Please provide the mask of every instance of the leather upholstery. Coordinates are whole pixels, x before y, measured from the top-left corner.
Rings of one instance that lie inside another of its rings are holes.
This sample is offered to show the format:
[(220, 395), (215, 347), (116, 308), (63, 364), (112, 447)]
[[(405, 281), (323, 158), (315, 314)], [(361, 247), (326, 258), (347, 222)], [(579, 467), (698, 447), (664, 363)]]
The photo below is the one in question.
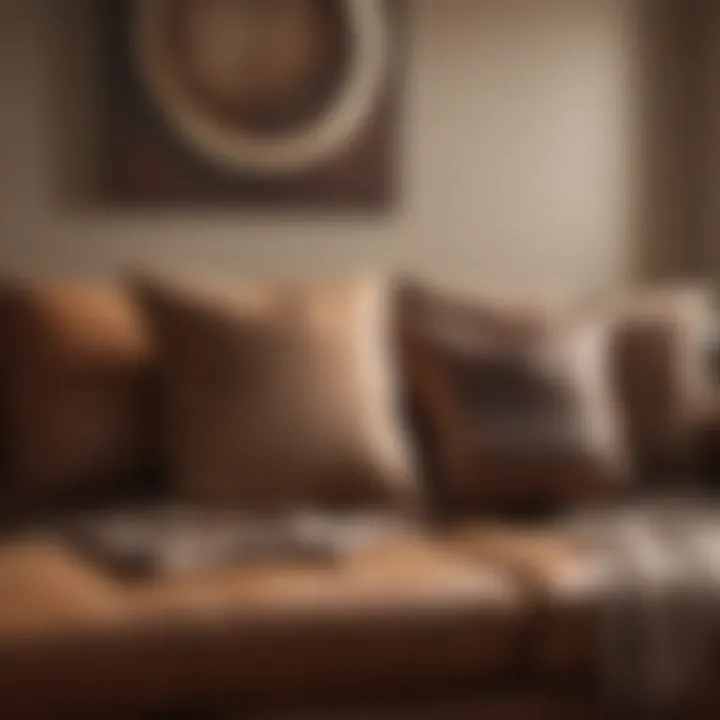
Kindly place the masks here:
[[(123, 583), (47, 536), (0, 539), (0, 718), (105, 718), (176, 707), (220, 708), (241, 704), (342, 699), (467, 684), (480, 690), (525, 681), (561, 687), (591, 673), (598, 654), (604, 580), (584, 553), (559, 531), (484, 524), (460, 527), (428, 537), (404, 535), (334, 561), (274, 564)], [(11, 288), (0, 304), (4, 348), (2, 421), (11, 432), (12, 481), (31, 503), (54, 499), (82, 488), (120, 486), (146, 448), (148, 432), (140, 411), (155, 357), (137, 316), (122, 294), (108, 288), (22, 285)], [(720, 433), (717, 407), (705, 409), (703, 368), (698, 364), (700, 341), (692, 320), (653, 302), (650, 310), (636, 306), (616, 316), (616, 367), (637, 457), (669, 460), (659, 449), (682, 454), (698, 417), (713, 448)], [(292, 288), (279, 294), (269, 287), (245, 298), (246, 309), (210, 302), (211, 332), (232, 330), (216, 347), (228, 348), (229, 365), (206, 381), (222, 397), (234, 359), (237, 312), (267, 339), (304, 358), (329, 350), (319, 367), (335, 366), (335, 338), (318, 349), (305, 333), (304, 321), (343, 330), (353, 296), (342, 291), (316, 315)], [(524, 699), (508, 704), (488, 699), (481, 705), (426, 706), (384, 715), (395, 717), (594, 717), (588, 706), (555, 698), (551, 691), (529, 705)], [(491, 327), (493, 337), (514, 342), (544, 325), (535, 313), (495, 312), (474, 304), (459, 311), (459, 327)], [(457, 396), (430, 356), (412, 365), (439, 422), (457, 428)], [(387, 417), (373, 426), (360, 447), (375, 459), (372, 440), (383, 426), (397, 440), (395, 422)], [(273, 503), (297, 500), (279, 468)], [(259, 382), (272, 390), (277, 376), (264, 363), (272, 354), (258, 354)], [(200, 412), (196, 428), (223, 429), (223, 413), (209, 418)], [(661, 399), (642, 408), (649, 393), (642, 377), (646, 366)], [(194, 466), (201, 485), (212, 463), (204, 453)], [(191, 346), (201, 362), (208, 346), (195, 338)], [(301, 411), (290, 428), (305, 438)], [(443, 325), (444, 310), (420, 318)], [(188, 304), (203, 317), (207, 308), (192, 297)], [(386, 499), (395, 493), (380, 481), (379, 494)], [(387, 410), (388, 387), (376, 387)], [(194, 409), (204, 399), (184, 396)], [(716, 709), (711, 692), (702, 704)], [(396, 479), (407, 477), (404, 459)]]
[(361, 703), (349, 710), (320, 708), (307, 712), (295, 712), (279, 711), (250, 713), (242, 720), (334, 720), (424, 720), (607, 720), (608, 715), (581, 691), (568, 692), (537, 691), (524, 691), (511, 690), (504, 693), (471, 692), (459, 698), (445, 698), (438, 700), (420, 699), (408, 702)]
[(614, 375), (630, 449), (634, 460), (641, 469), (650, 472), (679, 473), (688, 471), (694, 449), (695, 431), (707, 411), (714, 387), (708, 350), (712, 327), (712, 310), (710, 296), (703, 291), (659, 289), (639, 292), (617, 300), (612, 309), (614, 330), (613, 351)]
[(92, 626), (96, 621), (101, 623), (111, 620), (120, 607), (117, 589), (112, 581), (96, 572), (79, 558), (50, 539), (22, 539), (0, 543), (0, 636), (5, 642), (59, 632), (66, 632)]
[(258, 567), (175, 580), (119, 584), (57, 547), (7, 540), (0, 550), (0, 606), (13, 608), (0, 622), (0, 709), (3, 717), (30, 717), (51, 706), (59, 717), (77, 711), (94, 718), (100, 710), (139, 711), (212, 702), (320, 698), (424, 687), (425, 683), (489, 682), (511, 676), (521, 657), (527, 611), (519, 587), (499, 569), (472, 562), (432, 542), (416, 536), (355, 552), (337, 564)]
[(56, 503), (83, 490), (100, 495), (110, 486), (122, 484), (144, 463), (151, 436), (148, 380), (152, 363), (150, 343), (132, 304), (118, 289), (101, 285), (19, 281), (4, 284), (0, 293), (0, 344), (4, 350), (0, 378), (0, 420), (4, 431), (5, 471), (13, 493), (32, 506)]
[(597, 660), (602, 624), (601, 616), (607, 577), (597, 563), (563, 531), (550, 529), (527, 529), (485, 522), (482, 526), (469, 526), (452, 530), (447, 541), (465, 557), (474, 558), (492, 567), (500, 568), (522, 587), (533, 609), (528, 657), (534, 674), (547, 680), (561, 680), (588, 674)]
[(702, 415), (698, 420), (696, 434), (700, 460), (699, 465), (705, 477), (714, 479), (715, 484), (720, 476), (720, 393), (714, 388), (707, 402), (707, 407)]

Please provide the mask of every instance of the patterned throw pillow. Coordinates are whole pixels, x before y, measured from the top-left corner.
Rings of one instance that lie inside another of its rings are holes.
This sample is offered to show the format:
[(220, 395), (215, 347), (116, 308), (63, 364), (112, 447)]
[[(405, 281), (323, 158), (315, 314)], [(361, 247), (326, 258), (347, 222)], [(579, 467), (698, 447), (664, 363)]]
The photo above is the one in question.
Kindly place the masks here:
[(557, 313), (486, 300), (460, 298), (415, 284), (406, 286), (401, 302), (402, 346), (410, 400), (425, 431), (427, 450), (434, 464), (434, 490), (443, 506), (452, 513), (468, 514), (481, 510), (546, 508), (600, 495), (617, 488), (624, 477), (623, 451), (609, 379), (607, 322), (581, 313)]

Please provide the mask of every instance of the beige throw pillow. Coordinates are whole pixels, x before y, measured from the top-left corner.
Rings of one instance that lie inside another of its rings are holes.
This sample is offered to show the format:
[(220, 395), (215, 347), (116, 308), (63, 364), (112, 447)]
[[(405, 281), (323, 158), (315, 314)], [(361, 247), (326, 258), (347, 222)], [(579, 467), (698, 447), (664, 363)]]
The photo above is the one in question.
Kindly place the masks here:
[(378, 279), (352, 279), (320, 282), (200, 287), (139, 278), (131, 283), (158, 345), (162, 379), (166, 459), (179, 491), (186, 500), (266, 511), (305, 505), (338, 506), (412, 505), (416, 495), (411, 451), (396, 406), (389, 318), (390, 286)]

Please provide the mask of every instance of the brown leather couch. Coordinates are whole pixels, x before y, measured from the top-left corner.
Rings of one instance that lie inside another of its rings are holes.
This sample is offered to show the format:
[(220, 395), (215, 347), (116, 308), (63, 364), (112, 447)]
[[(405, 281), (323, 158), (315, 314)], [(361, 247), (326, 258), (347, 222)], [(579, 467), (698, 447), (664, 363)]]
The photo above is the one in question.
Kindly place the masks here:
[[(43, 480), (44, 494), (33, 494), (13, 483), (11, 461), (3, 499), (8, 528), (0, 540), (0, 718), (150, 717), (162, 712), (202, 717), (472, 718), (608, 718), (596, 680), (602, 588), (589, 560), (560, 528), (479, 516), (466, 522), (417, 525), (346, 553), (331, 562), (293, 561), (234, 566), (168, 577), (122, 578), (41, 530), (47, 512), (61, 515), (80, 504), (109, 503), (131, 491), (116, 479), (96, 495), (83, 482), (60, 494), (45, 464), (25, 457), (27, 475)], [(123, 341), (122, 364), (106, 362), (105, 353), (118, 339), (108, 328), (128, 322), (102, 310), (115, 290), (56, 290), (10, 292), (3, 307), (5, 402), (16, 408), (24, 393), (44, 395), (33, 402), (62, 408), (67, 389), (77, 382), (100, 424), (113, 397), (94, 386), (112, 376), (115, 390), (134, 391), (122, 368), (141, 365), (146, 351)], [(24, 414), (26, 425), (40, 433), (35, 450), (42, 455), (43, 436), (55, 453), (54, 464), (64, 463), (73, 471), (56, 476), (57, 483), (89, 469), (77, 461), (83, 439), (52, 417), (40, 424), (34, 406)], [(125, 435), (105, 445), (107, 457), (122, 456), (122, 448), (137, 447), (137, 437)], [(12, 456), (13, 414), (6, 413), (6, 444)], [(102, 358), (101, 371), (85, 376), (88, 357)], [(715, 717), (711, 709), (699, 709), (695, 717)], [(150, 494), (162, 495), (165, 486), (158, 484)]]
[(544, 704), (550, 708), (556, 692), (558, 708), (576, 708), (572, 717), (591, 717), (595, 704), (582, 689), (594, 656), (588, 589), (572, 579), (582, 574), (582, 560), (558, 539), (524, 535), (520, 530), (486, 529), (467, 533), (396, 539), (346, 557), (330, 566), (292, 564), (233, 569), (172, 579), (123, 582), (52, 542), (6, 539), (0, 550), (0, 583), (3, 611), (0, 620), (0, 658), (3, 717), (122, 717), (155, 710), (193, 708), (250, 709), (301, 704), (369, 703), (374, 709), (413, 699), (419, 706), (464, 698), (468, 704), (520, 700), (540, 683)]

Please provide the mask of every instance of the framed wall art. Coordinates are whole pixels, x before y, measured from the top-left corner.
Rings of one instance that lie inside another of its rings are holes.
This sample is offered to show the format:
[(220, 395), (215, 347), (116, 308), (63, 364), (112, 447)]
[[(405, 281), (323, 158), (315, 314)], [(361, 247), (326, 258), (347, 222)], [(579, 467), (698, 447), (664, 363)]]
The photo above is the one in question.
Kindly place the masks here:
[(113, 0), (107, 15), (109, 129), (108, 190), (113, 200), (136, 203), (196, 203), (221, 202), (284, 205), (383, 208), (391, 203), (397, 192), (398, 111), (401, 68), (401, 15), (398, 0)]

